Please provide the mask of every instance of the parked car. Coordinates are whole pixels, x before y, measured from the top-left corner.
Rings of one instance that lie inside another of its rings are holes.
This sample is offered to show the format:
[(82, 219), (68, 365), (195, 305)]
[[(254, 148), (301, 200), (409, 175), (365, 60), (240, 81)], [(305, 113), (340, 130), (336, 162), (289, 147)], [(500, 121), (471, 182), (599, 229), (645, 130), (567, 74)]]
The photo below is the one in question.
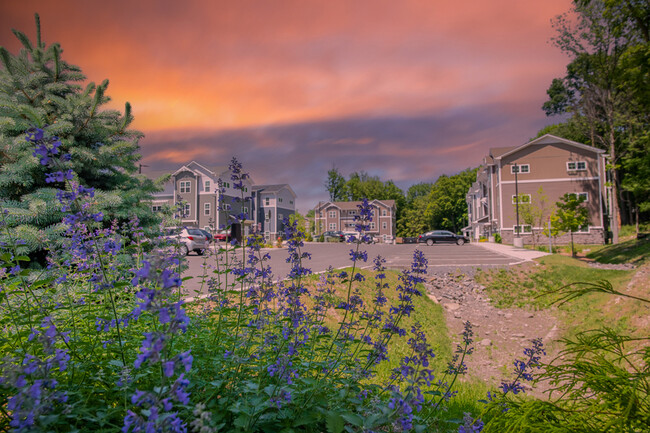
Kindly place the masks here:
[(206, 236), (208, 244), (212, 242), (214, 238), (212, 234), (208, 231), (204, 229), (197, 229), (199, 230)]
[(461, 235), (458, 235), (448, 231), (442, 230), (435, 230), (419, 235), (418, 240), (419, 243), (425, 243), (430, 246), (436, 243), (455, 243), (458, 245), (462, 245), (465, 243), (469, 242), (469, 239)]
[(191, 251), (195, 252), (199, 255), (203, 255), (204, 251), (209, 247), (207, 237), (203, 234), (201, 229), (191, 228), (179, 228), (171, 227), (165, 229), (164, 237), (174, 243), (178, 242), (181, 255), (186, 255)]
[(323, 232), (324, 241), (327, 242), (331, 239), (336, 239), (341, 242), (345, 242), (346, 238), (342, 231), (328, 231), (324, 233)]
[(214, 239), (218, 241), (229, 242), (231, 238), (231, 234), (229, 230), (220, 230), (215, 233), (214, 238)]

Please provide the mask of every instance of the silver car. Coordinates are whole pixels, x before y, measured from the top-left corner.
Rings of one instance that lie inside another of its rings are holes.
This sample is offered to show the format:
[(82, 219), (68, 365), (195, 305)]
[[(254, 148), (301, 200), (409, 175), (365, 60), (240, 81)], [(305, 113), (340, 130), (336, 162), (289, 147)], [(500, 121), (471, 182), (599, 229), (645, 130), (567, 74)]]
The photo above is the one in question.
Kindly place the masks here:
[(209, 244), (207, 238), (200, 229), (192, 228), (166, 228), (164, 237), (175, 243), (178, 242), (181, 255), (185, 256), (191, 251), (195, 252), (199, 255), (203, 255), (204, 251), (208, 248)]

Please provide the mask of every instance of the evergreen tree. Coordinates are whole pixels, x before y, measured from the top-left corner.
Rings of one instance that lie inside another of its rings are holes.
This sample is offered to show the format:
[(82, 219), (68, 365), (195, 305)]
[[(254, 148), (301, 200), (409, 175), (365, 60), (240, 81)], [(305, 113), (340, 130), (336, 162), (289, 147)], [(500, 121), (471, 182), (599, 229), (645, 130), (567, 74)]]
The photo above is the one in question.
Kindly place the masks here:
[(96, 205), (104, 214), (108, 224), (114, 219), (122, 222), (136, 215), (146, 226), (156, 221), (145, 201), (156, 188), (153, 183), (137, 173), (136, 163), (140, 159), (138, 141), (143, 136), (140, 132), (128, 129), (133, 118), (128, 101), (123, 114), (116, 110), (101, 110), (110, 99), (106, 94), (108, 79), (97, 85), (92, 82), (82, 87), (85, 77), (78, 66), (70, 65), (62, 59), (62, 50), (58, 43), (46, 46), (41, 37), (40, 19), (36, 14), (37, 42), (33, 43), (23, 32), (12, 30), (23, 46), (16, 56), (0, 46), (0, 176), (0, 207), (10, 210), (7, 219), (15, 235), (26, 240), (26, 251), (36, 251), (46, 247), (62, 233), (61, 215), (53, 186), (45, 182), (45, 169), (33, 154), (34, 150), (25, 138), (25, 131), (33, 127), (45, 128), (47, 135), (58, 137), (62, 144), (59, 150), (72, 156), (66, 168), (72, 170), (76, 181), (85, 186), (95, 188)]

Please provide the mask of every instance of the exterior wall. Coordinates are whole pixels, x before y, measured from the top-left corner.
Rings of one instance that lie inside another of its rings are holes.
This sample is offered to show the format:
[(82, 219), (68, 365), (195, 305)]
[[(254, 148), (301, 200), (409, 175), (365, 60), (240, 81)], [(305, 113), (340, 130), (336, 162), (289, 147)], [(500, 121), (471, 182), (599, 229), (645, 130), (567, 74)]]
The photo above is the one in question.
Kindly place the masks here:
[[(589, 225), (598, 228), (602, 228), (601, 218), (602, 198), (600, 189), (598, 156), (590, 151), (561, 143), (555, 143), (538, 146), (531, 146), (501, 160), (499, 166), (499, 175), (501, 180), (499, 186), (499, 201), (503, 200), (503, 205), (499, 209), (501, 214), (499, 218), (502, 238), (509, 231), (513, 231), (516, 224), (516, 206), (512, 203), (517, 186), (520, 194), (529, 194), (533, 205), (537, 192), (541, 186), (551, 205), (556, 202), (566, 193), (576, 193), (585, 192), (589, 195), (586, 204), (589, 214)], [(583, 161), (586, 165), (586, 171), (569, 171), (566, 164), (570, 161)], [(519, 173), (516, 180), (511, 168), (513, 163), (522, 164), (528, 164), (530, 171), (526, 173)]]
[[(343, 231), (355, 231), (356, 222), (354, 219), (359, 213), (358, 208), (350, 209), (350, 202), (337, 202), (342, 206), (332, 203), (325, 203), (315, 208), (315, 229), (317, 234), (332, 230)], [(387, 241), (392, 240), (394, 235), (396, 226), (394, 206), (386, 205), (382, 202), (372, 202), (373, 218), (370, 229), (366, 232), (380, 237)], [(332, 217), (329, 212), (333, 212)]]
[[(601, 244), (605, 242), (605, 236), (604, 229), (600, 228), (590, 227), (588, 232), (584, 233), (573, 233), (574, 244)], [(571, 242), (569, 233), (566, 233), (556, 237), (552, 240), (553, 245), (567, 245)], [(508, 244), (512, 244), (514, 235), (513, 230), (508, 231), (503, 231), (501, 234), (503, 243)], [(525, 245), (533, 245), (533, 234), (522, 234), (521, 237)], [(548, 245), (548, 237), (541, 234), (539, 237), (539, 245), (546, 246)]]
[[(176, 202), (183, 201), (190, 205), (190, 213), (182, 218), (182, 223), (194, 224), (198, 224), (197, 215), (197, 199), (198, 195), (197, 186), (197, 177), (191, 171), (183, 171), (185, 172), (178, 173), (175, 178), (175, 196)], [(181, 193), (181, 182), (187, 182), (190, 181), (190, 191)]]

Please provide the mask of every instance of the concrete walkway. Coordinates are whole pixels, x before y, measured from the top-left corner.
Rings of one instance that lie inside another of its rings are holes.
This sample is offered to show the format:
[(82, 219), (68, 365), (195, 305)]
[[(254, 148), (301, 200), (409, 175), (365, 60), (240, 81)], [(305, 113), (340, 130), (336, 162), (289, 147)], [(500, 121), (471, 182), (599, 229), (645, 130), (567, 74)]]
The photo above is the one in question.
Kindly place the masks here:
[(531, 261), (536, 258), (549, 255), (549, 253), (523, 248), (517, 248), (511, 245), (486, 242), (473, 242), (472, 244), (489, 250), (498, 253), (524, 261)]

